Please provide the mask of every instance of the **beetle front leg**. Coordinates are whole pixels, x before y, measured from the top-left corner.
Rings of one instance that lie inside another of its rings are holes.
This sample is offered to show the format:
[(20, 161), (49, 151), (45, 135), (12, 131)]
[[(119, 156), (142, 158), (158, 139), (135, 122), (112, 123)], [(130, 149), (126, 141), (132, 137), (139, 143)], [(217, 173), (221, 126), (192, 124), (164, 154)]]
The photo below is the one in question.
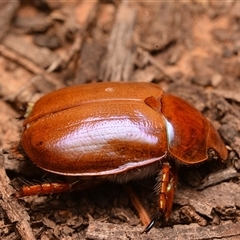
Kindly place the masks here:
[(148, 225), (143, 232), (147, 233), (154, 225), (158, 220), (164, 221), (168, 221), (171, 213), (173, 201), (174, 192), (177, 180), (177, 175), (175, 169), (172, 169), (169, 163), (168, 162), (164, 162), (162, 166), (162, 168), (157, 180), (156, 189), (157, 193), (159, 193), (158, 204), (159, 211), (156, 213), (151, 222)]
[(171, 167), (169, 163), (163, 163), (163, 164), (157, 184), (156, 189), (159, 193), (159, 203), (158, 201), (159, 208), (159, 212), (162, 213), (165, 221), (168, 221), (172, 210), (173, 199), (175, 187), (176, 187), (177, 177), (176, 170)]

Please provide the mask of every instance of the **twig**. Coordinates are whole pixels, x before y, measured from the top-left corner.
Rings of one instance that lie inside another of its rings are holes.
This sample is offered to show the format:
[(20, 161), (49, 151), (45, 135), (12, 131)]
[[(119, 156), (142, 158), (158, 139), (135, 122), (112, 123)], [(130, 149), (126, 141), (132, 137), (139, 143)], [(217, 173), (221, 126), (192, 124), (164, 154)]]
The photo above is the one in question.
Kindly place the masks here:
[(8, 217), (12, 224), (15, 224), (15, 228), (17, 232), (23, 240), (33, 240), (37, 238), (35, 238), (29, 223), (30, 218), (28, 214), (23, 207), (19, 204), (17, 200), (12, 197), (13, 192), (14, 194), (14, 190), (10, 185), (10, 181), (5, 172), (4, 165), (4, 158), (2, 154), (0, 156), (0, 191), (1, 195), (0, 204), (3, 209)]
[(133, 63), (135, 59), (135, 53), (132, 39), (133, 37), (133, 33), (135, 21), (136, 14), (135, 10), (127, 5), (124, 1), (119, 8), (116, 18), (115, 24), (113, 27), (110, 38), (107, 53), (104, 60), (100, 70), (100, 79), (106, 80), (117, 81), (125, 81), (129, 80), (132, 71)]
[(1, 41), (4, 36), (5, 38), (5, 36), (7, 32), (10, 27), (10, 24), (12, 19), (15, 15), (15, 13), (18, 9), (20, 5), (19, 1), (15, 0), (17, 1), (1, 1), (0, 4), (0, 40)]
[(83, 2), (79, 4), (81, 5), (78, 7), (83, 9), (84, 14), (82, 14), (82, 17), (78, 23), (78, 30), (74, 43), (71, 48), (65, 55), (65, 56), (59, 58), (51, 64), (47, 70), (47, 72), (51, 72), (55, 70), (60, 67), (62, 69), (66, 67), (76, 53), (79, 52), (82, 46), (83, 39), (84, 37), (84, 33), (89, 25), (91, 23), (95, 16), (98, 3), (98, 1), (87, 2)]
[(238, 178), (236, 177), (240, 176), (240, 175), (235, 168), (231, 167), (224, 169), (215, 173), (213, 173), (205, 178), (204, 180), (203, 178), (202, 184), (197, 187), (199, 190), (203, 190), (205, 188), (210, 186), (215, 185), (224, 181), (226, 181), (233, 178)]
[(147, 60), (148, 61), (160, 70), (163, 74), (165, 76), (169, 79), (173, 81), (174, 83), (175, 81), (176, 80), (165, 71), (163, 66), (162, 66), (160, 62), (159, 62), (146, 51), (145, 51), (141, 48), (139, 47), (137, 50), (138, 53), (143, 55)]
[(40, 67), (34, 63), (23, 56), (5, 46), (1, 44), (0, 45), (0, 54), (14, 62), (15, 62), (24, 67), (24, 68), (37, 75), (43, 75), (46, 80), (56, 86), (56, 88), (60, 88), (64, 86), (59, 82), (59, 80), (52, 75), (48, 73)]

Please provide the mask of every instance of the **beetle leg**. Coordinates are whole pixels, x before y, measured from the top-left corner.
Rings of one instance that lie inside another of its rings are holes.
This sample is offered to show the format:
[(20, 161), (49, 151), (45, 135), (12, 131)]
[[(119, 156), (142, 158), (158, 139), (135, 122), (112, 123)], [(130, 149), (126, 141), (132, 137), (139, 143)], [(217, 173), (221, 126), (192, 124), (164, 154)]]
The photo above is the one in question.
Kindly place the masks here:
[(94, 179), (91, 181), (77, 181), (69, 183), (68, 182), (64, 183), (46, 183), (38, 184), (30, 186), (26, 186), (20, 189), (15, 195), (18, 198), (29, 196), (38, 195), (45, 195), (61, 193), (65, 192), (78, 191), (92, 188), (93, 187), (100, 184), (105, 180), (101, 179)]
[(38, 195), (46, 195), (56, 193), (66, 192), (71, 190), (72, 186), (72, 184), (70, 183), (43, 183), (41, 184), (37, 184), (35, 185), (22, 187), (15, 195), (18, 198), (29, 196)]
[(148, 226), (149, 222), (151, 221), (149, 216), (138, 197), (133, 190), (130, 185), (124, 184), (123, 187), (131, 201), (135, 209), (138, 213), (139, 217), (140, 218), (142, 223), (144, 226)]
[(152, 220), (144, 230), (143, 232), (147, 233), (154, 225), (158, 220), (167, 221), (168, 221), (169, 218), (171, 213), (173, 200), (175, 185), (176, 187), (177, 178), (176, 171), (173, 170), (169, 164), (170, 163), (164, 162), (162, 166), (162, 168), (158, 178), (158, 183), (157, 181), (156, 189), (159, 194), (158, 203), (158, 207), (159, 209), (156, 215), (154, 216)]
[(175, 187), (176, 187), (177, 178), (176, 169), (172, 168), (169, 163), (163, 163), (162, 170), (160, 176), (158, 180), (158, 184), (156, 185), (159, 185), (157, 190), (159, 191), (159, 210), (164, 213), (164, 220), (168, 221), (172, 210), (173, 199)]

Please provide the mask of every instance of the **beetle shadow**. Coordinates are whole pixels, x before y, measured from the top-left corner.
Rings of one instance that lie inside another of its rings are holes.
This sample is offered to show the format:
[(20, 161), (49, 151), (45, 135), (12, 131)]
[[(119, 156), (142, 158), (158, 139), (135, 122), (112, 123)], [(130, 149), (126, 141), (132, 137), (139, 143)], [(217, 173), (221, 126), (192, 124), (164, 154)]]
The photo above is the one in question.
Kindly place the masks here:
[(196, 188), (203, 183), (203, 181), (206, 177), (211, 175), (218, 171), (222, 170), (222, 169), (226, 168), (226, 163), (222, 162), (218, 160), (212, 159), (213, 160), (206, 161), (202, 163), (191, 166), (187, 165), (184, 165), (179, 168), (179, 174), (178, 172), (179, 180), (179, 186), (191, 187)]

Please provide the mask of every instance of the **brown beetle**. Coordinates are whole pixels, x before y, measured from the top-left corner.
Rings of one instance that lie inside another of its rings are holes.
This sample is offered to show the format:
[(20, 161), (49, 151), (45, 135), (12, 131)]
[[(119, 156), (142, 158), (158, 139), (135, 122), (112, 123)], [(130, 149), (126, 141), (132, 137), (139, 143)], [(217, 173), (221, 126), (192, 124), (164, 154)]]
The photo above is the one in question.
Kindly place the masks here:
[[(214, 156), (222, 160), (227, 158), (227, 150), (218, 133), (207, 119), (197, 110), (187, 102), (173, 95), (164, 93), (162, 89), (156, 85), (147, 83), (111, 83), (100, 83), (69, 87), (52, 92), (39, 99), (24, 122), (24, 127), (20, 144), (28, 157), (39, 167), (49, 172), (69, 176), (89, 177), (93, 176), (123, 183), (135, 179), (139, 179), (159, 173), (157, 188), (159, 196), (157, 213), (144, 232), (148, 232), (158, 218), (168, 220), (172, 207), (173, 195), (176, 182), (176, 164), (196, 164), (204, 161)], [(34, 186), (21, 189), (19, 196), (31, 195), (37, 193), (48, 193), (65, 191), (73, 186), (48, 184), (48, 186), (43, 185), (34, 190)]]

